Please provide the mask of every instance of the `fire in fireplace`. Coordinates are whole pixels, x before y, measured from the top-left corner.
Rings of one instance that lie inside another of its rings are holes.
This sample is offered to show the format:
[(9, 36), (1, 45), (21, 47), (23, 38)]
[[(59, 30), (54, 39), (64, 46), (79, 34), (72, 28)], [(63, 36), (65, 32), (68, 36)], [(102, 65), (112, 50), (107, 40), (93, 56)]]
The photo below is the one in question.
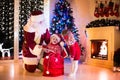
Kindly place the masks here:
[(99, 39), (97, 40), (91, 40), (91, 58), (95, 59), (99, 59), (106, 60), (108, 59), (108, 40), (102, 39), (103, 40)]

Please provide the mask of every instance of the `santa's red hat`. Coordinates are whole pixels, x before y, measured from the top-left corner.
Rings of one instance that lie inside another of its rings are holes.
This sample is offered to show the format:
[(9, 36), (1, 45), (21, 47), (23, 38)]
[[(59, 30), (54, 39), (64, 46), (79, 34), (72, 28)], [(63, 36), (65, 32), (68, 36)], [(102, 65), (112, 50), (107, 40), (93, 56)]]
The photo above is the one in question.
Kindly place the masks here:
[(39, 22), (44, 20), (43, 12), (39, 10), (35, 10), (37, 11), (32, 11), (31, 14), (31, 21), (34, 22)]

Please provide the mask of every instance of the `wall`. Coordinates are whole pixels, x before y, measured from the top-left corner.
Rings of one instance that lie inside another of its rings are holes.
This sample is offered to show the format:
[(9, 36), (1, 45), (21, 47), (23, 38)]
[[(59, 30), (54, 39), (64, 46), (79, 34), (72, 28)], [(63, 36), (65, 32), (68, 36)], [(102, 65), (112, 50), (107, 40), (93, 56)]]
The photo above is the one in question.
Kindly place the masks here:
[(86, 39), (85, 30), (86, 24), (88, 24), (91, 18), (89, 12), (89, 2), (90, 4), (89, 0), (70, 0), (71, 6), (73, 9), (73, 16), (75, 19), (75, 23), (76, 25), (79, 29), (80, 36), (80, 40), (83, 46), (86, 47)]

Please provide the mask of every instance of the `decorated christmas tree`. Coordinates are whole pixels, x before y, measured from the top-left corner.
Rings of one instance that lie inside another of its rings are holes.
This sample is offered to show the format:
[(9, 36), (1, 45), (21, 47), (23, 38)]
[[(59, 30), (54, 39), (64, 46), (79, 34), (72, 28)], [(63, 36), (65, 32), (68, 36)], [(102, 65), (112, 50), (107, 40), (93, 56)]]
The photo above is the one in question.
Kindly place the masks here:
[(70, 8), (70, 3), (69, 3), (65, 0), (59, 0), (55, 5), (54, 13), (51, 23), (50, 31), (52, 35), (53, 34), (56, 33), (61, 34), (61, 32), (65, 29), (70, 29), (74, 35), (74, 36), (76, 40), (80, 45), (81, 46), (78, 32), (78, 28), (76, 27), (74, 23), (74, 19), (72, 15), (73, 11), (72, 12), (72, 8)]

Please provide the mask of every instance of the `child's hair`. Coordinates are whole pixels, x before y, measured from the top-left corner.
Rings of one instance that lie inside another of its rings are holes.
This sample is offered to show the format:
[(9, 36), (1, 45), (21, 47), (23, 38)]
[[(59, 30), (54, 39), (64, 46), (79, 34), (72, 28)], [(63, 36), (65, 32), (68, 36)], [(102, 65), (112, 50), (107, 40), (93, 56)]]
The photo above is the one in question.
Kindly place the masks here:
[(70, 37), (74, 39), (74, 36), (72, 32), (68, 29), (69, 30), (64, 30), (62, 31), (62, 35), (65, 40), (69, 40), (69, 36)]
[(63, 30), (62, 33), (63, 36), (67, 34), (68, 30)]
[(62, 33), (63, 36), (67, 35), (71, 35), (73, 33), (69, 30), (63, 30)]

